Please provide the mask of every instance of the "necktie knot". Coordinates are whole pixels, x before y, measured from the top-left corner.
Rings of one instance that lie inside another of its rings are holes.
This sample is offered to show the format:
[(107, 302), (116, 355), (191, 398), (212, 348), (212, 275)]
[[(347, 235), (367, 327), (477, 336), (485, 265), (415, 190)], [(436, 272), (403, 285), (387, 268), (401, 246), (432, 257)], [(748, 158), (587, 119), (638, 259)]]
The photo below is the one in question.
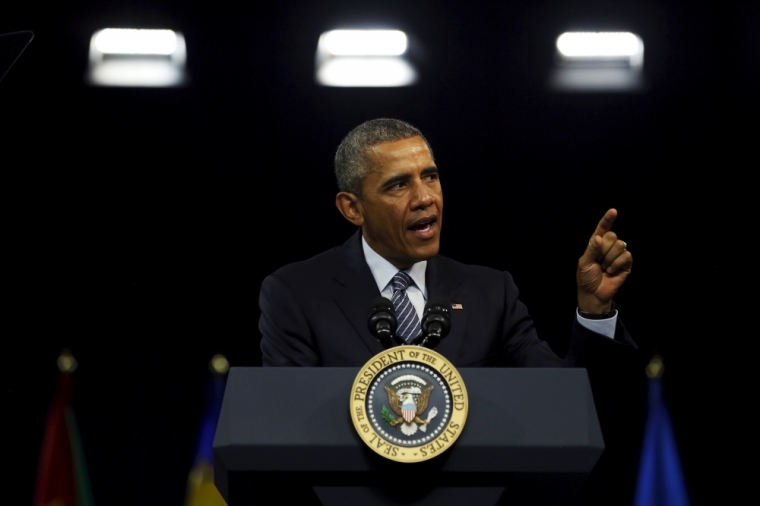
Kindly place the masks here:
[(405, 272), (399, 271), (393, 278), (393, 283), (394, 291), (399, 290), (406, 290), (411, 282), (411, 278)]

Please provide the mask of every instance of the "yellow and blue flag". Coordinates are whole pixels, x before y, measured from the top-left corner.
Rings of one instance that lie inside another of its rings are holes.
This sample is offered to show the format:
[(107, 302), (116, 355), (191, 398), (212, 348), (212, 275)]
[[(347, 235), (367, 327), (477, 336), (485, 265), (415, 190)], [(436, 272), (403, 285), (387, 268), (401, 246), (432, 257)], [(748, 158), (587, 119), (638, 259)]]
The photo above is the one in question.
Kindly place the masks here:
[(229, 364), (224, 356), (216, 355), (211, 360), (210, 367), (212, 374), (207, 405), (203, 418), (197, 446), (194, 465), (189, 474), (185, 506), (226, 506), (226, 503), (214, 484), (213, 471), (213, 441), (220, 412), (226, 383), (226, 374), (229, 368)]

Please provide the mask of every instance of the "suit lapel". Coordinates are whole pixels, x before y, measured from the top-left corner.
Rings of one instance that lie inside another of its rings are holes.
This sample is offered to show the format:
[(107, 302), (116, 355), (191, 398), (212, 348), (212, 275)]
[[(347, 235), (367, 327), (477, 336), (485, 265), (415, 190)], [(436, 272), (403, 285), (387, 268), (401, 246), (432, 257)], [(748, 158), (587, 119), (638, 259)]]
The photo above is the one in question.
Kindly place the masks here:
[(365, 260), (361, 244), (361, 228), (339, 249), (340, 264), (336, 266), (332, 274), (333, 279), (342, 287), (337, 290), (334, 300), (354, 328), (359, 337), (367, 347), (370, 353), (374, 355), (383, 351), (383, 347), (375, 337), (370, 333), (367, 322), (369, 314), (369, 303), (380, 294), (373, 276)]
[(458, 288), (464, 280), (449, 268), (437, 256), (428, 261), (426, 272), (426, 283), (428, 291), (428, 301), (439, 299), (445, 300), (448, 304), (455, 303), (462, 304), (463, 309), (451, 309), (451, 329), (449, 335), (442, 340), (435, 350), (445, 356), (456, 366), (458, 362), (465, 339), (467, 327), (468, 313), (468, 305), (466, 300), (461, 299)]

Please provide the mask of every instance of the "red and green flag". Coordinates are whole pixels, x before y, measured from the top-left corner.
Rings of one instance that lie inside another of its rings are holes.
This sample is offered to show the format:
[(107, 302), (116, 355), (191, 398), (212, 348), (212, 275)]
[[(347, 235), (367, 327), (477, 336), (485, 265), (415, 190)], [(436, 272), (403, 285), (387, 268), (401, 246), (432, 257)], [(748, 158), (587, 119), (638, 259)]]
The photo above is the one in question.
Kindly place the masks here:
[(58, 389), (50, 407), (44, 429), (33, 506), (94, 506), (87, 468), (74, 412), (71, 405), (73, 372), (76, 367), (76, 362), (70, 353), (64, 352), (58, 360), (60, 372), (58, 383)]

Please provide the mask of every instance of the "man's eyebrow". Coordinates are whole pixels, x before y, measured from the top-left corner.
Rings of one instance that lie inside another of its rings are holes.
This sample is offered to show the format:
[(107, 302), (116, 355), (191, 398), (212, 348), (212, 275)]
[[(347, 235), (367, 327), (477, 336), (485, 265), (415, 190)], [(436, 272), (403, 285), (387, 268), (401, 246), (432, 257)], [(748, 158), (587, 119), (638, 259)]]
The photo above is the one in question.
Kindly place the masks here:
[(410, 173), (406, 173), (404, 174), (399, 174), (391, 177), (382, 184), (382, 188), (387, 188), (394, 185), (398, 183), (405, 182), (412, 178)]
[[(382, 183), (382, 188), (388, 188), (398, 183), (406, 182), (410, 180), (412, 176), (410, 173), (401, 173), (403, 174), (398, 174), (391, 177), (387, 180)], [(434, 166), (423, 169), (421, 172), (421, 176), (426, 176), (438, 173), (438, 168)]]

